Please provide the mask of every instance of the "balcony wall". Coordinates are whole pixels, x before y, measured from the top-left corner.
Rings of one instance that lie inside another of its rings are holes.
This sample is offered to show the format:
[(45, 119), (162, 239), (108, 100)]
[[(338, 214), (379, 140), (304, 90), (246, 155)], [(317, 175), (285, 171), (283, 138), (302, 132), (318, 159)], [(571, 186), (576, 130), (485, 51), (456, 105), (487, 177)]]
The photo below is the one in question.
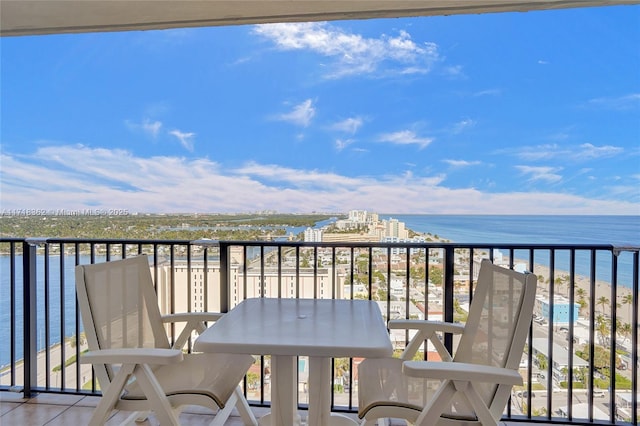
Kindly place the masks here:
[[(385, 319), (406, 318), (464, 321), (465, 309), (473, 294), (474, 282), (481, 258), (489, 258), (505, 267), (530, 271), (538, 276), (539, 284), (535, 317), (520, 370), (526, 385), (514, 390), (504, 420), (572, 424), (638, 424), (638, 305), (639, 247), (620, 248), (607, 245), (545, 245), (422, 243), (320, 243), (276, 242), (38, 239), (0, 238), (0, 319), (2, 323), (0, 353), (0, 391), (22, 392), (26, 398), (36, 393), (99, 395), (90, 367), (74, 362), (86, 348), (75, 298), (74, 267), (78, 264), (101, 262), (142, 254), (148, 254), (161, 308), (166, 313), (186, 311), (227, 311), (247, 297), (362, 298), (377, 300)], [(337, 359), (334, 363), (334, 411), (357, 411), (357, 359)], [(243, 388), (254, 406), (270, 405), (269, 357), (260, 357), (247, 376)], [(390, 335), (395, 348), (400, 352), (410, 337), (403, 333)], [(305, 370), (301, 367), (299, 405), (306, 408)], [(427, 346), (420, 356), (431, 359), (433, 355)], [(450, 336), (442, 336), (447, 346), (456, 346)]]

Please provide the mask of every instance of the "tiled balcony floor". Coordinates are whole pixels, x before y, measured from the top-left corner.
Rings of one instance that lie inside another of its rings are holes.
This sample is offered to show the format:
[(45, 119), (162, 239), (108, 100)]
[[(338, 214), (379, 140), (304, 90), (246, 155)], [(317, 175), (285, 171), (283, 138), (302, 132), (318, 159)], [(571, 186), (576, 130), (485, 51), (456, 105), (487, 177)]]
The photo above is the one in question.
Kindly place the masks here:
[[(84, 425), (88, 424), (92, 412), (97, 403), (97, 398), (68, 395), (41, 394), (28, 400), (22, 398), (22, 394), (16, 393), (0, 392), (0, 426), (7, 426), (21, 425), (26, 426), (57, 426)], [(189, 407), (179, 416), (183, 426), (195, 426), (208, 425), (213, 419), (212, 413), (209, 413), (198, 407)], [(107, 425), (109, 426), (118, 424), (126, 418), (129, 413), (119, 412), (114, 412)], [(224, 425), (231, 426), (243, 426), (241, 419), (235, 412)], [(264, 408), (254, 408), (254, 414), (258, 418), (268, 411)], [(141, 426), (158, 424), (152, 416), (148, 421), (135, 424)], [(529, 426), (529, 423), (514, 423), (504, 422), (500, 426)], [(301, 412), (302, 418), (306, 416), (306, 412)], [(540, 423), (535, 423), (536, 426), (545, 426)], [(392, 423), (400, 425), (404, 423)], [(356, 415), (351, 416), (356, 419)]]

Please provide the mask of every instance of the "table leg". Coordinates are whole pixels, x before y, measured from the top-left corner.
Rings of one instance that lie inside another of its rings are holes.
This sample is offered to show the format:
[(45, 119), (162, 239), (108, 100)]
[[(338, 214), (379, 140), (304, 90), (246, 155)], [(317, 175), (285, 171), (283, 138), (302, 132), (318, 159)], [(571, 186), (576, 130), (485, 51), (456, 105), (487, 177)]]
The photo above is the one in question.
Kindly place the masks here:
[(331, 397), (331, 359), (322, 357), (313, 357), (309, 356), (309, 413), (308, 426), (326, 425), (329, 424)]
[(328, 426), (326, 425), (339, 426), (343, 425), (354, 426), (358, 423), (345, 416), (335, 413), (331, 413), (331, 397), (333, 389), (331, 378), (331, 358), (317, 357), (309, 357), (309, 409), (308, 426)]
[(298, 388), (297, 377), (297, 358), (294, 356), (272, 356), (271, 375), (272, 384), (271, 389), (271, 405), (270, 422), (272, 426), (295, 425), (301, 425), (300, 418), (297, 413), (297, 392)]

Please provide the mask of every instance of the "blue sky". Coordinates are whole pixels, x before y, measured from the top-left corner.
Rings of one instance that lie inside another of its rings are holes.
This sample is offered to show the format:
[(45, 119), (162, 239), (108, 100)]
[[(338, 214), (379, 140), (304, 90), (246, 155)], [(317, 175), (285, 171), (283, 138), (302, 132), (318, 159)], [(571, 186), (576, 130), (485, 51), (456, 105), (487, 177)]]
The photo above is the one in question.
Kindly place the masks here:
[(0, 203), (3, 211), (18, 209), (125, 209), (131, 212), (248, 212), (271, 210), (282, 212), (343, 212), (356, 208), (385, 213), (448, 214), (640, 214), (640, 6), (620, 6), (539, 12), (233, 27), (1, 38), (1, 124)]

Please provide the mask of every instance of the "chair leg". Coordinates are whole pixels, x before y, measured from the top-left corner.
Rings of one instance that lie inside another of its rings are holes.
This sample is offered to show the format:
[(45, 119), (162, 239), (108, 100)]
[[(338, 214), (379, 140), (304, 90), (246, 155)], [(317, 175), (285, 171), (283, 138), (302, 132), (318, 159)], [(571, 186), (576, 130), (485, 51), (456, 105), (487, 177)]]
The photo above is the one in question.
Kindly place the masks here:
[(234, 392), (226, 402), (225, 407), (217, 412), (213, 420), (209, 426), (223, 426), (229, 417), (236, 403), (237, 396)]
[(135, 376), (151, 407), (162, 426), (166, 425), (179, 426), (178, 414), (173, 410), (163, 390), (150, 367), (146, 365), (136, 365), (134, 372)]
[(89, 423), (90, 426), (100, 426), (105, 424), (119, 397), (128, 379), (135, 369), (135, 365), (128, 364), (130, 365), (123, 365), (120, 369), (103, 394), (98, 405), (95, 409)]
[(257, 426), (257, 421), (245, 397), (244, 396), (240, 387), (237, 387), (234, 393), (237, 394), (237, 400), (235, 405), (240, 415), (245, 426)]
[(464, 393), (466, 397), (472, 406), (478, 418), (483, 426), (498, 426), (497, 420), (493, 418), (489, 409), (478, 393), (476, 388), (473, 383), (468, 383), (465, 389)]
[(229, 399), (225, 404), (225, 408), (216, 413), (214, 420), (210, 424), (209, 426), (224, 426), (234, 407), (237, 409), (245, 426), (257, 426), (258, 423), (245, 398), (240, 387), (237, 387)]
[(448, 380), (443, 382), (438, 390), (427, 406), (423, 410), (415, 423), (416, 426), (432, 426), (437, 424), (440, 417), (450, 405), (452, 399), (456, 393), (455, 387), (451, 381)]

